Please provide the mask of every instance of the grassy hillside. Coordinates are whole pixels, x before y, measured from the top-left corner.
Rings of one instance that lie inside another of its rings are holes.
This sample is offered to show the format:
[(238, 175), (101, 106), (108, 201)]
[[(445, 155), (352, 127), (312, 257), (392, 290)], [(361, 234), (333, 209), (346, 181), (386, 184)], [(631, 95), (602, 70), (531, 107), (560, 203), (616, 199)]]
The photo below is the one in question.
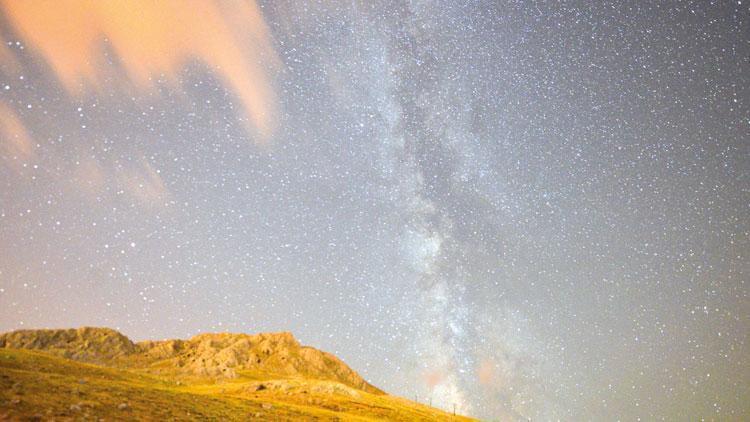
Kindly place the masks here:
[[(0, 419), (75, 420), (83, 419), (92, 420), (145, 420), (162, 419), (171, 420), (368, 420), (469, 420), (400, 398), (385, 394), (376, 389), (367, 391), (332, 380), (307, 377), (303, 371), (290, 375), (267, 373), (254, 368), (235, 370), (231, 377), (206, 377), (172, 370), (154, 371), (151, 366), (147, 371), (125, 360), (126, 367), (102, 366), (64, 358), (66, 349), (56, 342), (53, 353), (24, 349), (0, 348)], [(77, 353), (86, 352), (76, 344)], [(165, 368), (164, 360), (158, 359), (158, 363)]]
[(302, 346), (289, 332), (256, 334), (218, 333), (209, 333), (197, 335), (187, 340), (146, 341), (135, 343), (117, 331), (107, 328), (84, 327), (76, 329), (55, 329), (21, 330), (0, 334), (0, 348), (27, 349), (38, 350), (79, 361), (123, 368), (132, 368), (154, 373), (165, 373), (177, 376), (236, 378), (241, 371), (246, 374), (255, 373), (264, 376), (301, 377), (335, 381), (354, 388), (374, 393), (383, 393), (368, 383), (344, 363), (331, 354), (310, 347)]

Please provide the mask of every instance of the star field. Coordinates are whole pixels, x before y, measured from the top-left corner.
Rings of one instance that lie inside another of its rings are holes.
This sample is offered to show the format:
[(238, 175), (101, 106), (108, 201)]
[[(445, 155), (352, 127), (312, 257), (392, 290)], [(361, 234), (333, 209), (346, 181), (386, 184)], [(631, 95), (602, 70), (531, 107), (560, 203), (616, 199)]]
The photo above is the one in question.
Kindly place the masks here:
[(507, 420), (741, 420), (750, 418), (750, 296), (750, 3), (742, 1), (664, 2), (315, 2), (203, 3), (193, 11), (167, 0), (134, 12), (126, 7), (73, 5), (67, 17), (53, 5), (0, 2), (0, 329), (110, 325), (135, 339), (185, 337), (208, 331), (292, 331), (301, 342), (336, 354), (372, 383), (388, 392), (481, 418)]

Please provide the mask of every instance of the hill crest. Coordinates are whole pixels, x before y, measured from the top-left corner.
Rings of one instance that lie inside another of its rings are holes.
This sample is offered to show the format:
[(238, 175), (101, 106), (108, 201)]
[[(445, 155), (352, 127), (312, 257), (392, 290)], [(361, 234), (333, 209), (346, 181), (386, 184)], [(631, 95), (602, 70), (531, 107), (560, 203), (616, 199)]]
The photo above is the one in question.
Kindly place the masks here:
[(156, 340), (134, 342), (120, 332), (109, 328), (91, 327), (83, 327), (75, 329), (55, 329), (19, 330), (0, 334), (0, 348), (41, 350), (74, 360), (105, 365), (141, 369), (151, 372), (215, 378), (236, 378), (240, 372), (265, 376), (303, 377), (337, 382), (356, 389), (382, 395), (380, 390), (366, 382), (362, 377), (334, 355), (311, 347), (301, 345), (290, 332), (249, 334), (233, 333), (205, 333), (196, 335), (188, 339)]

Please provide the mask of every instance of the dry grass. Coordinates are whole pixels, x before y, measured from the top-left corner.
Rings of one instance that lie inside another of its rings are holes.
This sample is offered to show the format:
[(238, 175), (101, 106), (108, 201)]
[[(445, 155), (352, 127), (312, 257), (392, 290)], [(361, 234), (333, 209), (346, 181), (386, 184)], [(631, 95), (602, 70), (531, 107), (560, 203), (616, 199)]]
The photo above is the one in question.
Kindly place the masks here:
[(239, 372), (237, 377), (232, 379), (215, 379), (146, 373), (141, 370), (106, 367), (74, 361), (39, 351), (6, 349), (0, 348), (0, 419), (21, 420), (84, 420), (245, 420), (249, 419), (270, 420), (471, 420), (463, 417), (454, 417), (439, 410), (385, 394), (372, 394), (331, 381), (295, 377), (269, 379), (262, 374)]

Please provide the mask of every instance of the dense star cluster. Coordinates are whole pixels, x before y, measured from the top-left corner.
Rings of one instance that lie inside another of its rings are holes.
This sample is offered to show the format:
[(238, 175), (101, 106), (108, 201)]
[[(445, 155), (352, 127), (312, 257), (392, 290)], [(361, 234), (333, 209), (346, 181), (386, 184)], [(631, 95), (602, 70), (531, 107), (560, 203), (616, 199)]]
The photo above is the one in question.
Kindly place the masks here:
[(103, 10), (81, 16), (93, 28), (90, 41), (78, 32), (69, 45), (61, 32), (40, 33), (52, 24), (15, 2), (0, 3), (0, 329), (107, 325), (135, 338), (186, 337), (204, 331), (292, 331), (302, 342), (335, 353), (373, 384), (395, 394), (483, 418), (551, 420), (750, 419), (750, 296), (750, 2), (441, 2), (327, 2), (265, 1), (231, 13), (207, 1), (188, 31), (177, 29), (193, 15), (138, 11), (144, 23), (151, 12), (165, 32), (127, 33)]

